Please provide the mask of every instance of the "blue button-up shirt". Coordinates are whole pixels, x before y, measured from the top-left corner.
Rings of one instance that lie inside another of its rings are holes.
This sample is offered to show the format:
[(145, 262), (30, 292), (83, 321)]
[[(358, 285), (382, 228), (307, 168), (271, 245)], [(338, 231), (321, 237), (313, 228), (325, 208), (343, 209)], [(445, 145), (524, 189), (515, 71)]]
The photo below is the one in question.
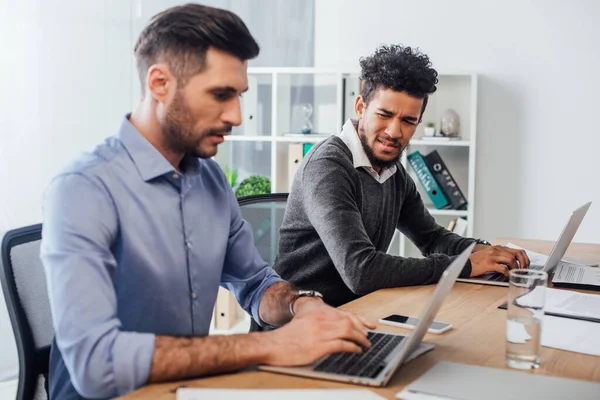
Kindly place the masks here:
[(82, 396), (96, 398), (111, 397), (131, 391), (148, 381), (154, 349), (155, 335), (184, 336), (207, 336), (219, 284), (230, 290), (243, 308), (259, 321), (259, 303), (266, 288), (281, 279), (262, 259), (254, 246), (251, 228), (242, 218), (235, 196), (219, 166), (211, 159), (184, 158), (180, 174), (125, 118), (118, 134), (79, 159), (54, 179), (46, 192), (41, 256), (46, 272), (54, 327), (56, 335), (50, 358), (50, 387), (53, 398), (78, 398), (75, 388)]

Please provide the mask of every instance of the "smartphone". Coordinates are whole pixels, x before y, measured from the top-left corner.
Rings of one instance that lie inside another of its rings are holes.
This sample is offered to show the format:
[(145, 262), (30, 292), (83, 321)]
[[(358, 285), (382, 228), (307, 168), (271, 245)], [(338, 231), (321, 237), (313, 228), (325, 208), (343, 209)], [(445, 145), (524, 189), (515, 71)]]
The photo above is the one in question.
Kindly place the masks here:
[[(418, 325), (419, 319), (415, 317), (393, 314), (380, 319), (379, 322), (383, 324), (411, 329), (413, 329)], [(448, 323), (433, 321), (428, 329), (428, 333), (440, 334), (449, 330), (453, 328), (452, 324)]]

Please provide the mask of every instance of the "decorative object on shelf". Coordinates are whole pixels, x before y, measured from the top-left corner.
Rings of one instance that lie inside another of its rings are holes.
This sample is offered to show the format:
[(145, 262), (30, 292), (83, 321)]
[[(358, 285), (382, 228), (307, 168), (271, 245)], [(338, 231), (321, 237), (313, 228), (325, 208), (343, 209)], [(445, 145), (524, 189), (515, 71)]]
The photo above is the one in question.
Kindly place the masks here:
[(240, 184), (238, 188), (235, 193), (237, 197), (247, 196), (251, 195), (262, 194), (267, 194), (271, 193), (271, 184), (270, 180), (266, 177), (258, 175), (253, 175), (243, 180)]
[(435, 133), (435, 124), (432, 122), (427, 122), (425, 127), (424, 130), (424, 136), (429, 137), (434, 137)]
[(460, 131), (460, 118), (458, 114), (455, 110), (451, 109), (447, 109), (443, 114), (441, 119), (440, 128), (440, 134), (445, 137), (459, 137)]
[(310, 118), (311, 118), (313, 112), (313, 108), (311, 104), (309, 103), (304, 103), (303, 105), (302, 103), (302, 108), (304, 116), (304, 125), (301, 130), (302, 134), (308, 134), (312, 133), (313, 127), (312, 123)]

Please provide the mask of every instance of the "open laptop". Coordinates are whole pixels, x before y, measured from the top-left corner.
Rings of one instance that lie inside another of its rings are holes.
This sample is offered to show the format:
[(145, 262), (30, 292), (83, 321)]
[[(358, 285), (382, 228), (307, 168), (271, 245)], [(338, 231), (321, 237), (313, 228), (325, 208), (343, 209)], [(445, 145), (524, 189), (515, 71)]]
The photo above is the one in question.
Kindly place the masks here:
[[(529, 269), (545, 270), (548, 274), (552, 272), (563, 258), (564, 255), (592, 203), (588, 202), (580, 207), (573, 211), (566, 225), (560, 235), (548, 257), (544, 265), (540, 265), (530, 264)], [(456, 279), (461, 282), (474, 283), (503, 286), (508, 286), (508, 279), (502, 274), (495, 272), (490, 272), (477, 277)]]
[(419, 322), (410, 335), (379, 331), (369, 331), (369, 339), (373, 346), (361, 354), (349, 353), (338, 353), (327, 356), (310, 365), (299, 367), (287, 367), (259, 366), (261, 370), (300, 376), (373, 386), (385, 386), (398, 368), (404, 363), (413, 359), (434, 348), (433, 344), (420, 343), (424, 336), (471, 254), (474, 244), (472, 244), (457, 257), (443, 273), (431, 298), (419, 317)]

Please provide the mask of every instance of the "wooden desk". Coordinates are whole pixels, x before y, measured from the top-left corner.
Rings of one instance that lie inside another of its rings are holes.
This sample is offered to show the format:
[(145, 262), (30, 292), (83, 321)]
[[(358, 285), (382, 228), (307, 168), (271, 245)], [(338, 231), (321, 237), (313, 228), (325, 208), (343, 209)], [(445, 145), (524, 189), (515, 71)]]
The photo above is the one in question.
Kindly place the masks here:
[[(435, 349), (403, 366), (398, 370), (386, 388), (368, 388), (389, 399), (394, 399), (396, 394), (439, 361), (444, 360), (491, 367), (504, 368), (505, 346), (505, 328), (506, 312), (497, 308), (506, 298), (507, 288), (463, 283), (457, 283), (443, 305), (435, 320), (453, 323), (454, 329), (442, 335), (427, 334), (424, 341), (437, 344)], [(246, 371), (213, 377), (147, 386), (125, 396), (121, 399), (175, 399), (175, 391), (179, 386), (214, 388), (362, 388), (359, 386), (248, 370)], [(417, 316), (434, 290), (434, 285), (380, 290), (340, 307), (358, 314), (372, 321), (394, 312)], [(537, 371), (523, 373), (544, 374), (595, 381), (600, 381), (600, 359), (597, 357), (542, 347), (541, 366)], [(566, 254), (576, 257), (600, 261), (600, 245), (575, 243)], [(547, 254), (551, 250), (552, 242), (512, 239), (497, 239), (494, 243), (505, 244), (509, 241), (531, 250)], [(402, 332), (410, 331), (379, 324), (378, 329)]]

